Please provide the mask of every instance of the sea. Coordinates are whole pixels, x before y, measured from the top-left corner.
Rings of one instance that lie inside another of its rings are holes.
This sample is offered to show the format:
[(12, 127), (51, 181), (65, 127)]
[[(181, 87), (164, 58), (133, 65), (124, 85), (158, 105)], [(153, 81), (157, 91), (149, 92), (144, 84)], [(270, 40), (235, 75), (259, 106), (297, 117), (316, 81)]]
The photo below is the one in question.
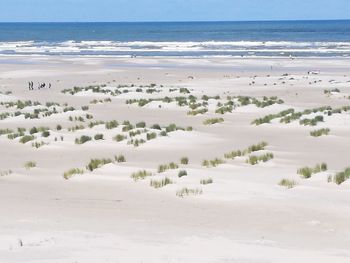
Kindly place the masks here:
[(162, 57), (346, 57), (350, 56), (350, 20), (335, 20), (331, 21), (272, 21), (250, 22), (181, 22), (115, 23), (0, 23), (0, 56), (18, 55), (67, 56), (105, 56), (128, 57), (147, 57), (151, 56)]

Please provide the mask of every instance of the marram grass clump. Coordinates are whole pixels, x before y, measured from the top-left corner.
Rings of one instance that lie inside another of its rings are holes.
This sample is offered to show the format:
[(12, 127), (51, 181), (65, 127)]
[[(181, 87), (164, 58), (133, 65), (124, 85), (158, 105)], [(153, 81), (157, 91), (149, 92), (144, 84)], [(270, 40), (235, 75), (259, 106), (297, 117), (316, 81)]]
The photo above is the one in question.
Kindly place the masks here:
[(35, 168), (37, 164), (35, 164), (37, 163), (33, 161), (29, 161), (25, 163), (24, 167), (28, 170), (32, 168)]
[(182, 189), (177, 191), (176, 194), (177, 196), (182, 198), (186, 196), (193, 195), (199, 195), (203, 193), (202, 189), (196, 188), (194, 189), (186, 188), (187, 187), (183, 188)]
[(279, 183), (279, 185), (287, 188), (290, 189), (296, 186), (297, 184), (297, 182), (293, 180), (286, 179), (282, 179)]
[(207, 119), (203, 121), (203, 124), (206, 125), (211, 125), (224, 122), (224, 119), (222, 118), (209, 118), (211, 119)]
[(78, 174), (83, 174), (84, 172), (84, 170), (82, 169), (76, 168), (72, 168), (74, 169), (71, 169), (65, 172), (64, 173), (63, 175), (64, 179), (68, 180), (69, 179), (74, 176)]
[(162, 173), (168, 170), (178, 169), (177, 168), (179, 167), (178, 164), (177, 164), (173, 162), (172, 162), (168, 164), (160, 165), (158, 167), (158, 173)]
[(131, 178), (135, 181), (142, 180), (146, 178), (147, 177), (153, 176), (152, 175), (152, 173), (145, 170), (141, 170), (141, 171), (136, 172), (131, 175)]
[(188, 165), (189, 163), (189, 158), (187, 157), (182, 157), (180, 161), (181, 164), (184, 165)]
[(212, 167), (216, 167), (221, 164), (225, 163), (225, 161), (221, 159), (217, 158), (216, 158), (212, 160), (203, 160), (202, 165), (203, 166), (204, 166), (208, 168)]
[(96, 169), (100, 168), (104, 165), (107, 164), (112, 163), (112, 160), (110, 159), (91, 159), (89, 163), (86, 167), (89, 171), (94, 171)]
[(339, 185), (343, 183), (350, 178), (350, 167), (347, 167), (344, 171), (336, 173), (333, 178), (333, 180), (335, 183)]
[(212, 178), (208, 178), (206, 179), (202, 179), (200, 180), (200, 184), (204, 185), (211, 184), (213, 183), (213, 179)]
[(310, 132), (310, 135), (314, 137), (319, 137), (324, 135), (328, 135), (330, 131), (330, 129), (328, 128), (322, 128), (324, 129), (315, 130)]
[(246, 163), (250, 163), (248, 164), (254, 165), (258, 164), (260, 162), (267, 162), (275, 157), (274, 156), (272, 153), (268, 153), (258, 156), (254, 155), (250, 156), (249, 157), (246, 161)]
[(167, 178), (165, 178), (161, 180), (151, 180), (150, 182), (150, 186), (154, 187), (155, 188), (161, 188), (169, 184), (173, 184), (173, 181), (170, 179), (166, 177)]
[(319, 173), (327, 170), (327, 164), (325, 163), (320, 163), (322, 164), (318, 164), (314, 167), (303, 167), (297, 170), (297, 174), (298, 174), (302, 177), (306, 179), (310, 178), (313, 174)]

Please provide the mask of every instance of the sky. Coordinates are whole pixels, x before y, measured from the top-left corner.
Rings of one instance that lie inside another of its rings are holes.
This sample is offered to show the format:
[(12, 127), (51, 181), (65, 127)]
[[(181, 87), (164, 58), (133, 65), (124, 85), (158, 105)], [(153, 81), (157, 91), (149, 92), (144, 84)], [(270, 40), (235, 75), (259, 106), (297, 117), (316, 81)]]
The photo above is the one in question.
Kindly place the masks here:
[(112, 22), (159, 21), (244, 21), (267, 20), (316, 20), (339, 19), (350, 19), (350, 0), (0, 0), (0, 22)]

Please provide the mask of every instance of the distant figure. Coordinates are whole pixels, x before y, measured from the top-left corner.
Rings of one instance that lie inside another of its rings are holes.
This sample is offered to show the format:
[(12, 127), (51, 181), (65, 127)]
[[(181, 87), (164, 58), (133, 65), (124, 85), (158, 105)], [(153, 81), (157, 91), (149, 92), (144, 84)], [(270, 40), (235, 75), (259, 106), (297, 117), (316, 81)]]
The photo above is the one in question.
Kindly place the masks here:
[(27, 83), (29, 84), (29, 90), (31, 90), (31, 82)]
[(51, 87), (51, 83), (49, 83), (49, 90)]

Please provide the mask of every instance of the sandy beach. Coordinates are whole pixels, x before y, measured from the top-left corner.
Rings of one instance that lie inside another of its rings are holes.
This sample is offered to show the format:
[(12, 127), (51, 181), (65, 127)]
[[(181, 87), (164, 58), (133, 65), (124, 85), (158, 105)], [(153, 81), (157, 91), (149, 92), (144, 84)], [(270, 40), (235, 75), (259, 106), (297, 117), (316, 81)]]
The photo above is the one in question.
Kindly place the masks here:
[[(345, 169), (350, 166), (350, 79), (348, 58), (175, 58), (167, 57), (129, 58), (74, 56), (0, 56), (0, 63), (0, 262), (54, 263), (150, 262), (350, 262), (350, 242), (349, 211), (350, 185)], [(32, 80), (35, 88), (29, 91), (28, 84)], [(46, 83), (46, 88), (38, 89), (38, 83)]]

